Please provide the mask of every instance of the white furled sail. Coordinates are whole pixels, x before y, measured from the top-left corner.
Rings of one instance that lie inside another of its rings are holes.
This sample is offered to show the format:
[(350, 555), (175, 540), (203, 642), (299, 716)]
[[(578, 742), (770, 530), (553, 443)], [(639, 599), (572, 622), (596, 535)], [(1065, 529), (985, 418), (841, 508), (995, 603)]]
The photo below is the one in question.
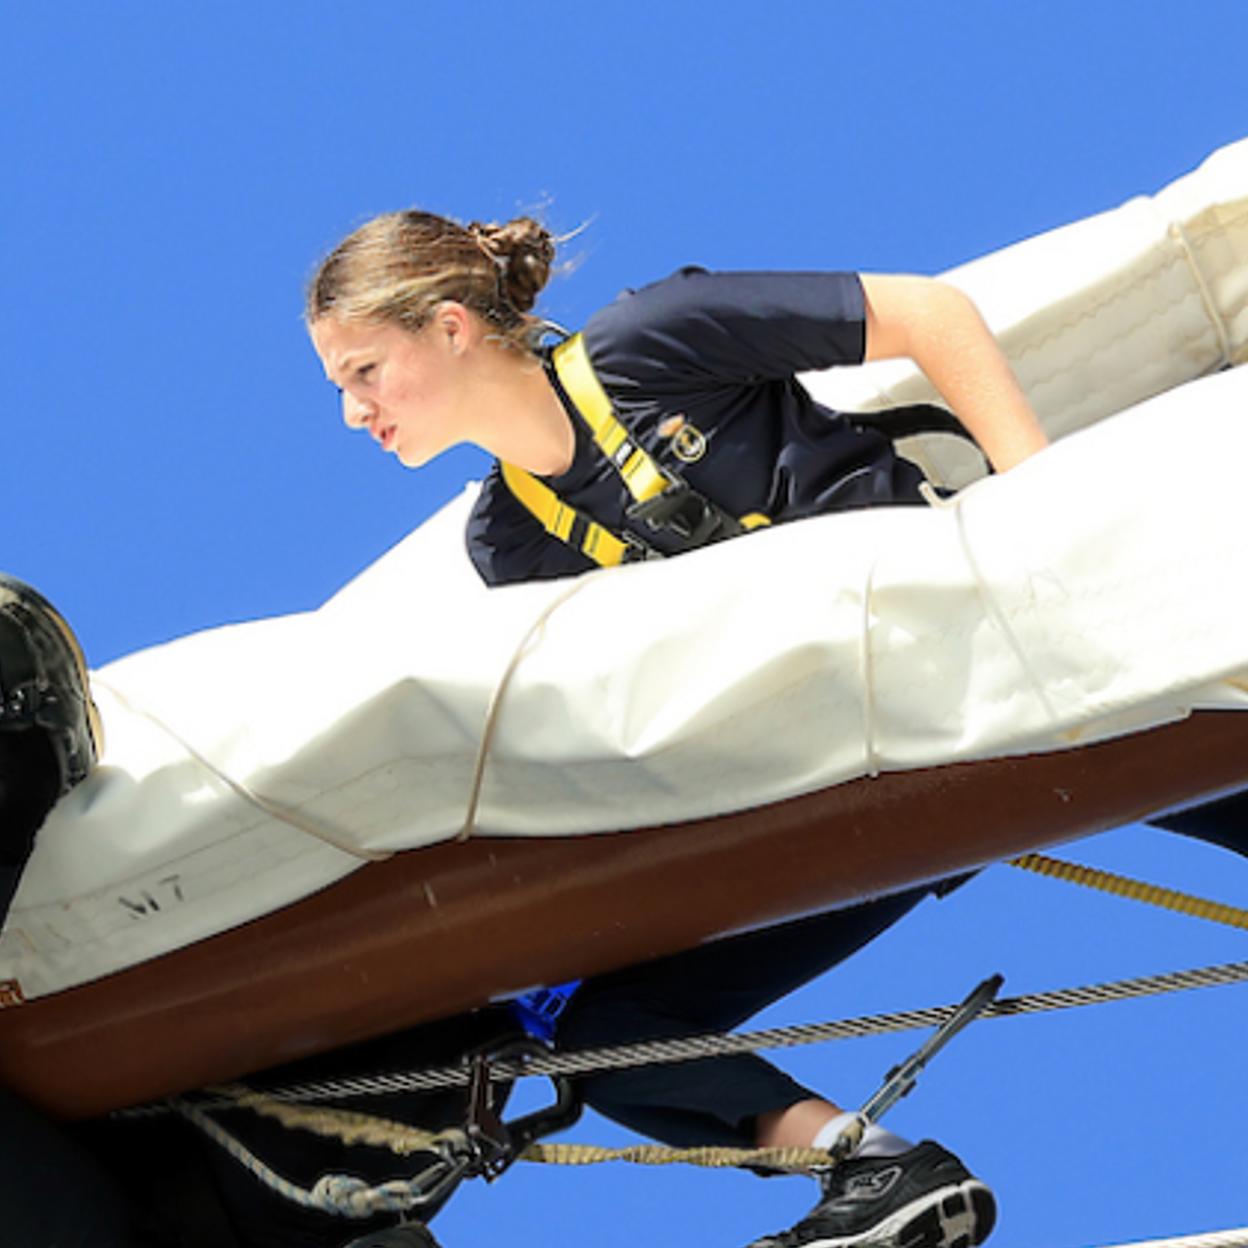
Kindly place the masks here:
[[(365, 852), (418, 848), (459, 834), (472, 807), (475, 835), (583, 835), (741, 810), (871, 773), (1067, 747), (1178, 719), (1195, 708), (1248, 706), (1248, 585), (1242, 575), (1248, 519), (1248, 370), (1217, 371), (1248, 352), (1248, 143), (1236, 144), (1160, 194), (979, 260), (954, 273), (994, 323), (1052, 434), (1080, 431), (1002, 477), (979, 480), (945, 505), (839, 514), (782, 526), (666, 562), (633, 565), (577, 579), (486, 590), (467, 561), (461, 536), (469, 495), (446, 508), (315, 612), (207, 631), (118, 661), (97, 674), (109, 746), (98, 770), (60, 804), (44, 830), (0, 942), (0, 980), (19, 980), (28, 999), (86, 982), (245, 922), (324, 887), (356, 868)], [(858, 410), (932, 398), (906, 367), (886, 365), (807, 378), (820, 400)], [(966, 469), (928, 461), (935, 476), (951, 480)], [(476, 767), (486, 729), (492, 737), (482, 773)]]

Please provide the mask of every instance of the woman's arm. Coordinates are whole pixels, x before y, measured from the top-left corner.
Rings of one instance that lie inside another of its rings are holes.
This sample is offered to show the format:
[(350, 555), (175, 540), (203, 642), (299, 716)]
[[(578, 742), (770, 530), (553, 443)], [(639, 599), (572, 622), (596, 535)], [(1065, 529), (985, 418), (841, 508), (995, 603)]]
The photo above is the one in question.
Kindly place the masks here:
[(916, 276), (863, 274), (861, 278), (866, 299), (866, 360), (909, 357), (921, 368), (999, 472), (1008, 469), (1048, 444), (1033, 411), (998, 344), (971, 299), (956, 288), (935, 279)]

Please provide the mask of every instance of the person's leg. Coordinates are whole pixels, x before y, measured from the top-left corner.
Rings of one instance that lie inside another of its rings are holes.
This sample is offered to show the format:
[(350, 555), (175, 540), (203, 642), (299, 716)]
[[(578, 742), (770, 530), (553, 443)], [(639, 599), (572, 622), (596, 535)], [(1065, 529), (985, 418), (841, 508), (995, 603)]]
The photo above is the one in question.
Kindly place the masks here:
[[(135, 1242), (123, 1196), (90, 1154), (58, 1126), (8, 1092), (0, 1088), (0, 1202), (12, 1244), (53, 1244), (60, 1248), (130, 1248)], [(53, 747), (42, 727), (33, 726), (0, 731), (0, 927), (34, 844), (35, 834), (60, 793), (61, 775)]]
[(16, 1245), (54, 1245), (58, 1248), (136, 1248), (129, 1213), (117, 1187), (92, 1157), (59, 1127), (10, 1094), (0, 1089), (0, 1205), (5, 1225), (4, 1242)]
[[(84, 777), (94, 760), (98, 734), (89, 721), (86, 668), (76, 641), (61, 617), (30, 588), (0, 574), (0, 929), (40, 828), (61, 794)], [(7, 1243), (62, 1248), (131, 1248), (136, 1243), (124, 1197), (91, 1155), (65, 1131), (9, 1092), (0, 1088), (0, 1201)]]
[(55, 753), (46, 733), (40, 727), (0, 730), (0, 928), (3, 923), (26, 863), (33, 849), (35, 836), (58, 797), (60, 789), (60, 775)]
[[(758, 1010), (844, 960), (905, 915), (930, 890), (921, 888), (863, 905), (720, 941), (686, 953), (589, 981), (572, 1000), (558, 1028), (560, 1048), (581, 1049), (645, 1039), (682, 1037), (734, 1028)], [(607, 1073), (586, 1078), (579, 1085), (587, 1104), (628, 1127), (677, 1146), (720, 1145), (741, 1147), (779, 1145), (830, 1148), (849, 1115), (756, 1056), (744, 1055)], [(807, 1217), (785, 1233), (757, 1241), (751, 1248), (800, 1248), (833, 1242), (841, 1247), (902, 1241), (926, 1248), (968, 1248), (985, 1240), (996, 1221), (993, 1194), (954, 1156), (930, 1140), (915, 1146), (874, 1124), (858, 1153), (823, 1176), (823, 1197)]]
[[(573, 997), (558, 1026), (558, 1044), (561, 1049), (582, 1049), (642, 1040), (678, 1038), (732, 1029), (768, 1005), (849, 957), (908, 913), (929, 890), (921, 888), (865, 904), (717, 941), (687, 952), (588, 980)], [(758, 1142), (761, 1117), (767, 1143), (810, 1143), (782, 1133), (778, 1118), (802, 1105), (803, 1135), (838, 1112), (837, 1107), (754, 1055), (741, 1055), (604, 1073), (580, 1081), (578, 1087), (588, 1106), (633, 1129), (676, 1146), (711, 1144), (748, 1147)]]
[(1248, 857), (1248, 789), (1200, 805), (1149, 819), (1150, 825), (1219, 846)]

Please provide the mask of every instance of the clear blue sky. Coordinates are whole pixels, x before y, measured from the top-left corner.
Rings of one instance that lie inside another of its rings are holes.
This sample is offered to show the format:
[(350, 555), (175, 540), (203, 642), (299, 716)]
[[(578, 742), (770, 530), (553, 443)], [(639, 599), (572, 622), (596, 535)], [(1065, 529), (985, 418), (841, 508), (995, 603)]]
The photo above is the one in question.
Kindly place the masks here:
[[(618, 290), (692, 261), (719, 267), (840, 267), (931, 272), (1158, 187), (1248, 130), (1244, 72), (1248, 11), (1241, 3), (897, 2), (540, 4), (114, 0), (4, 6), (0, 67), (3, 425), (0, 564), (40, 584), (73, 618), (95, 663), (202, 626), (314, 606), (484, 468), (475, 452), (457, 452), (417, 476), (344, 431), (300, 325), (301, 285), (318, 255), (370, 213), (414, 203), (464, 217), (505, 217), (536, 208), (559, 230), (589, 225), (569, 250), (578, 266), (551, 286), (544, 310), (573, 325)], [(984, 1023), (956, 1043), (888, 1122), (900, 1132), (941, 1137), (997, 1187), (1004, 1209), (996, 1242), (1011, 1248), (1062, 1248), (1244, 1225), (1247, 1099), (1241, 1054), (1248, 990), (1234, 988), (1040, 1019)], [(771, 1011), (769, 1023), (946, 1002), (997, 969), (1014, 993), (1244, 957), (1244, 936), (995, 868), (946, 903), (930, 904), (843, 970)], [(437, 1226), (446, 1246), (735, 1246), (796, 1219), (811, 1194), (801, 1181), (623, 1169), (516, 1172), (494, 1188), (466, 1190)], [(1129, 829), (1077, 847), (1076, 856), (1242, 903), (1248, 900), (1248, 863), (1156, 833)], [(790, 1068), (850, 1101), (864, 1097), (909, 1041), (855, 1041), (783, 1059)], [(612, 1143), (624, 1135), (589, 1118), (576, 1137)]]

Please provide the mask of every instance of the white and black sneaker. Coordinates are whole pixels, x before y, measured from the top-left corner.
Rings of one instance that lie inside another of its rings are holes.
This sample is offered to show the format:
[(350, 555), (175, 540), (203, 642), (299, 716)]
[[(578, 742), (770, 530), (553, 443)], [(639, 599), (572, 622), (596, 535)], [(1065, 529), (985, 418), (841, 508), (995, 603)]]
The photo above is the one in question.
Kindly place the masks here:
[(996, 1204), (990, 1189), (973, 1177), (957, 1157), (932, 1141), (925, 1141), (897, 1156), (850, 1159), (837, 1165), (822, 1179), (823, 1197), (818, 1205), (792, 1229), (756, 1240), (749, 1248), (959, 1248), (972, 1248), (986, 1240), (996, 1221)]
[(55, 751), (59, 775), (59, 791), (63, 794), (87, 776), (102, 748), (102, 729), (99, 714), (91, 698), (86, 662), (80, 645), (70, 626), (54, 607), (30, 585), (0, 572), (0, 731), (20, 731), (30, 728), (43, 728)]

